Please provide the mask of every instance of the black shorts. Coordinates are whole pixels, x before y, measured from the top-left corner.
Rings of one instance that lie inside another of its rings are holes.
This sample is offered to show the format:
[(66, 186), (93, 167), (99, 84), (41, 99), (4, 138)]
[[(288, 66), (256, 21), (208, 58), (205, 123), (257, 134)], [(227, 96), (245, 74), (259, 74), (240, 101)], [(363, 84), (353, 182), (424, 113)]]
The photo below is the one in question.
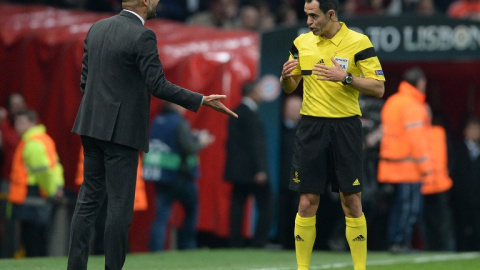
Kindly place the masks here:
[(327, 184), (331, 184), (332, 191), (336, 192), (355, 193), (362, 191), (362, 151), (363, 145), (362, 141), (361, 122), (357, 116), (344, 118), (325, 118), (306, 116), (302, 116), (296, 133), (294, 146), (289, 188), (300, 193), (305, 193), (324, 194)]

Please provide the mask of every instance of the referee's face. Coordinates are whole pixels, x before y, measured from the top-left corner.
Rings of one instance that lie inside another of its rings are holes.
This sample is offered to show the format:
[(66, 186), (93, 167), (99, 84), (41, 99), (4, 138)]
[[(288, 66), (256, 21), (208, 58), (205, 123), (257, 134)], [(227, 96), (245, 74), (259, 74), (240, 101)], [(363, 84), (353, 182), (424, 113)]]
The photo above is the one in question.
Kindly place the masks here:
[(315, 35), (321, 35), (326, 32), (326, 28), (327, 30), (329, 25), (330, 20), (320, 9), (318, 1), (311, 1), (310, 3), (306, 2), (304, 8), (304, 10), (307, 16), (307, 24), (310, 30)]

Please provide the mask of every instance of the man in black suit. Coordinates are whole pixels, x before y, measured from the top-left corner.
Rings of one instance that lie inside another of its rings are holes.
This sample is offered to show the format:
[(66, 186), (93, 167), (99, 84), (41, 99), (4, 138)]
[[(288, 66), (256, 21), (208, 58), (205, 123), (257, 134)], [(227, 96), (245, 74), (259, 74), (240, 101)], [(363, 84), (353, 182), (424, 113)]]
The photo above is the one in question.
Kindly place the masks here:
[(264, 247), (267, 243), (272, 217), (272, 194), (267, 172), (267, 163), (265, 138), (262, 124), (258, 116), (257, 111), (258, 105), (261, 101), (261, 90), (258, 85), (252, 82), (247, 82), (243, 87), (243, 96), (242, 103), (233, 111), (239, 115), (238, 119), (230, 118), (228, 124), (227, 157), (225, 171), (225, 180), (233, 183), (233, 191), (231, 203), (230, 224), (230, 245), (233, 247), (244, 247), (244, 243), (241, 232), (245, 201), (250, 194), (254, 195), (259, 212), (259, 216), (256, 227), (252, 246), (257, 247)]
[(159, 0), (122, 0), (123, 10), (117, 15), (93, 24), (85, 38), (80, 87), (83, 95), (79, 110), (72, 131), (82, 136), (82, 142), (84, 149), (84, 181), (79, 193), (72, 221), (68, 263), (68, 270), (87, 269), (89, 239), (93, 225), (106, 195), (108, 200), (105, 234), (105, 269), (114, 270), (122, 270), (127, 250), (128, 231), (132, 219), (139, 150), (147, 152), (149, 147), (148, 126), (151, 95), (180, 105), (192, 111), (197, 111), (201, 105), (210, 107), (220, 112), (236, 117), (237, 115), (224, 106), (219, 100), (227, 98), (223, 95), (204, 96), (172, 84), (165, 78), (159, 58), (155, 33), (143, 25), (145, 21), (155, 17), (155, 10)]
[(454, 148), (452, 161), (449, 168), (453, 182), (453, 186), (451, 190), (451, 203), (454, 216), (456, 239), (456, 251), (476, 251), (480, 250), (480, 196), (477, 195), (480, 188), (480, 118), (472, 115), (467, 118), (464, 129), (464, 140)]

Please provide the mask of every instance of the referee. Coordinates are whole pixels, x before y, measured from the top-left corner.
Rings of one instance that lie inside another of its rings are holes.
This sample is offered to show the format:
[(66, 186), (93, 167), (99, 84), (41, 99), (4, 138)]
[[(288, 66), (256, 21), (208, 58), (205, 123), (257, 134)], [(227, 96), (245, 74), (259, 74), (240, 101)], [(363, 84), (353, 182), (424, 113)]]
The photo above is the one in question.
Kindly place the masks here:
[(384, 74), (372, 44), (368, 37), (351, 30), (337, 18), (338, 0), (306, 0), (304, 8), (310, 32), (299, 36), (295, 39), (291, 48), (289, 60), (284, 64), (280, 80), (285, 92), (290, 93), (294, 91), (303, 78), (303, 103), (300, 111), (302, 118), (296, 133), (289, 188), (300, 193), (300, 199), (294, 232), (298, 270), (309, 269), (311, 256), (316, 234), (316, 214), (320, 201), (320, 194), (325, 193), (325, 187), (330, 183), (334, 192), (340, 192), (341, 203), (346, 222), (346, 235), (350, 248), (355, 270), (366, 269), (367, 245), (367, 235), (366, 220), (362, 210), (361, 196), (362, 186), (362, 134), (360, 119), (361, 113), (358, 101), (359, 92), (381, 98), (384, 93)]

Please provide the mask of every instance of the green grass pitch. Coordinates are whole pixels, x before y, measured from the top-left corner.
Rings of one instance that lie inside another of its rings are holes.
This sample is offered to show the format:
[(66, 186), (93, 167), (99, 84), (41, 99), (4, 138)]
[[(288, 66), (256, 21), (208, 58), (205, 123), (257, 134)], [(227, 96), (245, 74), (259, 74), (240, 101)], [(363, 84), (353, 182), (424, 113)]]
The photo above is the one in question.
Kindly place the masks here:
[[(192, 251), (172, 251), (160, 253), (129, 254), (123, 270), (157, 270), (161, 269), (176, 270), (296, 270), (295, 251), (276, 251), (257, 249), (247, 249), (243, 250), (235, 249), (200, 249)], [(392, 270), (476, 270), (480, 269), (480, 253), (446, 253), (422, 252), (413, 254), (395, 255), (385, 252), (369, 252), (367, 266), (369, 270), (381, 270), (385, 269)], [(51, 257), (49, 258), (15, 259), (0, 259), (0, 269), (11, 270), (65, 270), (67, 259), (63, 257)], [(343, 253), (314, 251), (310, 270), (321, 269), (353, 269), (349, 253)], [(104, 256), (90, 256), (88, 270), (104, 269)]]

